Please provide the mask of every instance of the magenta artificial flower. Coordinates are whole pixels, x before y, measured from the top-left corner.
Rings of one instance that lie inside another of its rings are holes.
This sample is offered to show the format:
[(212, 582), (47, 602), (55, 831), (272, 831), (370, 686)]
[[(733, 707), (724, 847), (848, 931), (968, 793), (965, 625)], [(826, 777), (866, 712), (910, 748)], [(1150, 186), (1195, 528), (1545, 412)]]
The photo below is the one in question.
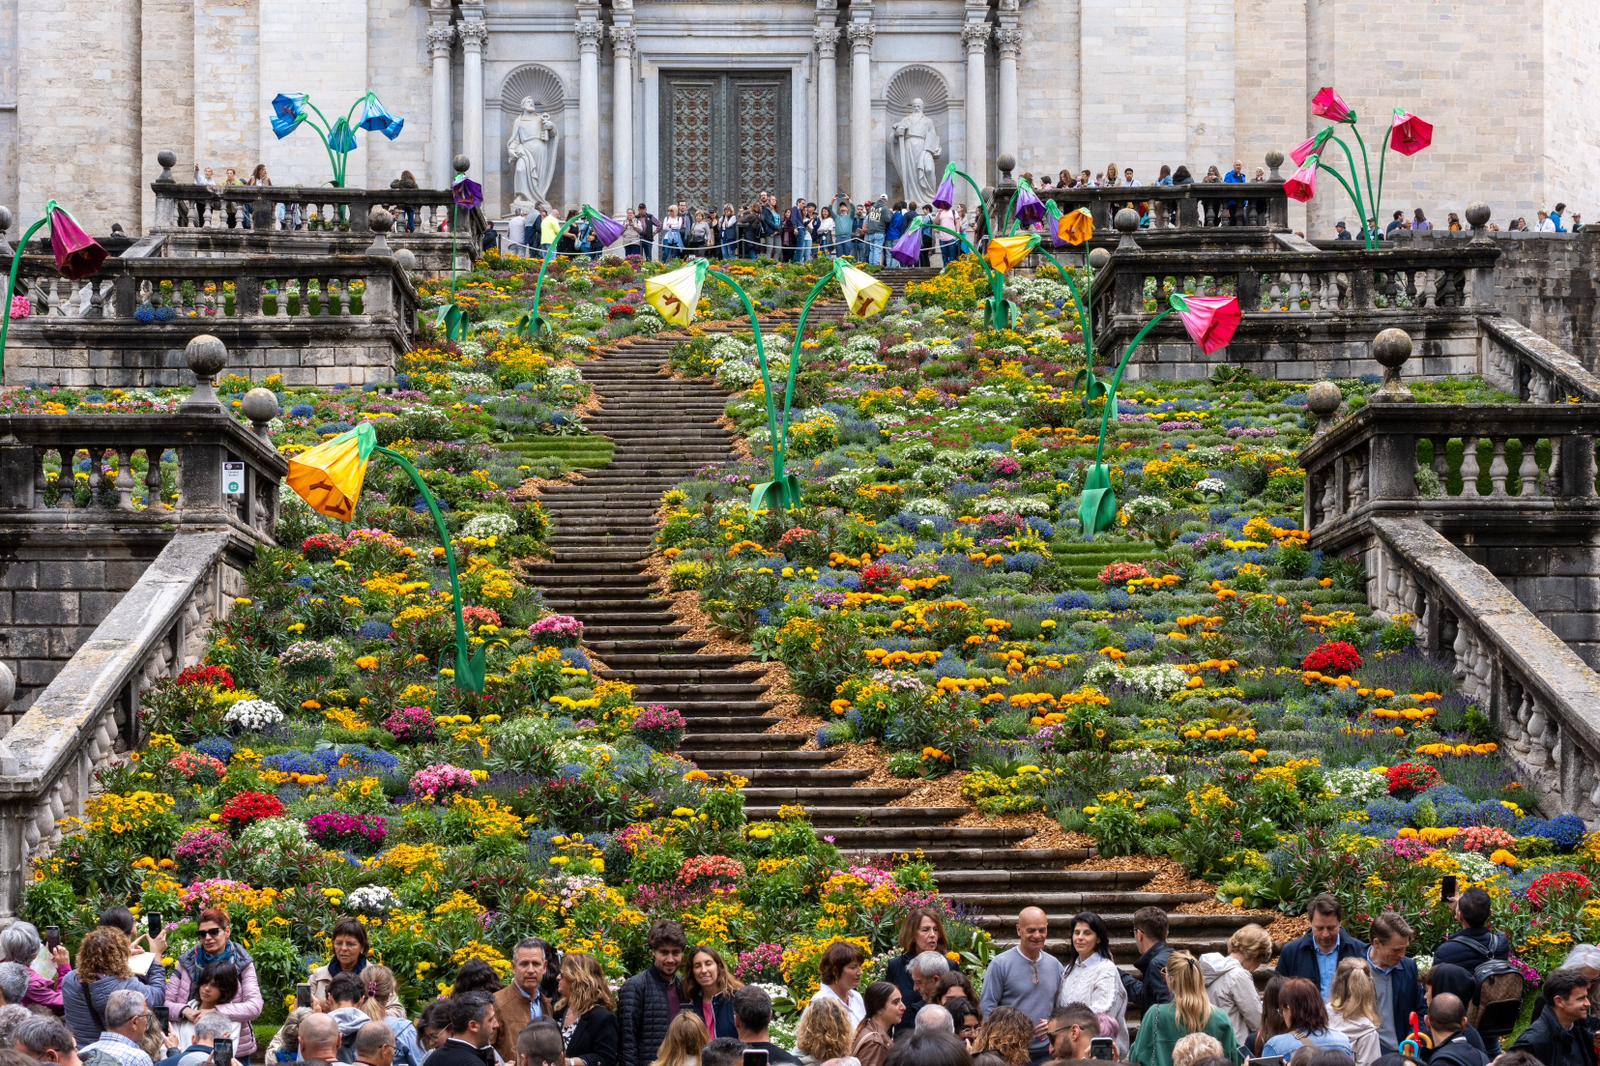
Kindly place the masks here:
[(1242, 313), (1236, 297), (1211, 297), (1174, 295), (1171, 299), (1187, 332), (1194, 343), (1208, 355), (1226, 346), (1232, 339), (1242, 320)]
[(1319, 154), (1327, 141), (1332, 137), (1333, 127), (1327, 127), (1291, 150), (1290, 157), (1297, 167), (1302, 166), (1310, 156)]
[(1320, 157), (1313, 153), (1284, 184), (1285, 194), (1291, 199), (1301, 202), (1308, 202), (1315, 197), (1316, 180)]
[(1313, 99), (1313, 114), (1319, 117), (1324, 117), (1335, 123), (1352, 122), (1356, 119), (1354, 113), (1333, 87), (1326, 86), (1319, 89)]
[(83, 230), (69, 214), (52, 201), (49, 209), (51, 246), (56, 260), (58, 272), (65, 278), (77, 280), (97, 274), (108, 255), (107, 251)]
[(1401, 109), (1397, 108), (1394, 112), (1389, 147), (1405, 156), (1411, 156), (1431, 146), (1433, 132), (1433, 125)]

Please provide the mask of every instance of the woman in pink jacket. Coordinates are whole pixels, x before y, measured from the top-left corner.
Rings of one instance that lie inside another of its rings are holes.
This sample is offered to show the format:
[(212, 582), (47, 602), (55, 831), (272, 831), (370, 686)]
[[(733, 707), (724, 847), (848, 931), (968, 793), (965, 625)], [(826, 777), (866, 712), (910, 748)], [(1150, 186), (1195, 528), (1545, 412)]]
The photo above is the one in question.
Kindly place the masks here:
[(28, 990), (22, 1002), (24, 1006), (45, 1006), (58, 1015), (63, 1013), (62, 980), (71, 969), (69, 953), (63, 945), (56, 945), (50, 955), (57, 971), (53, 979), (46, 979), (31, 969), (41, 950), (41, 940), (38, 930), (33, 924), (23, 921), (15, 921), (0, 934), (0, 961), (16, 962), (28, 969)]
[(253, 960), (243, 947), (231, 943), (229, 919), (222, 909), (206, 909), (200, 913), (198, 925), (200, 943), (179, 958), (173, 975), (166, 985), (165, 999), (171, 1019), (193, 1022), (200, 1016), (198, 977), (207, 966), (218, 961), (231, 963), (238, 974), (238, 993), (230, 1001), (217, 1004), (213, 1009), (228, 1020), (239, 1023), (239, 1038), (235, 1057), (243, 1064), (257, 1049), (251, 1024), (263, 1013), (263, 999)]

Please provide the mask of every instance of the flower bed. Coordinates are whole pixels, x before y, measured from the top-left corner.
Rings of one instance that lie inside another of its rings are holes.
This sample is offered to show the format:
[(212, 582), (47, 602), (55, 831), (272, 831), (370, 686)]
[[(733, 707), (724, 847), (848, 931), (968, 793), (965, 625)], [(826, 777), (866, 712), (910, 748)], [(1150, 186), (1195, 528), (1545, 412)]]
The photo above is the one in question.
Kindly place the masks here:
[[(738, 779), (712, 776), (671, 754), (685, 727), (676, 710), (638, 704), (629, 685), (593, 676), (577, 620), (547, 613), (514, 564), (543, 550), (549, 522), (536, 499), (513, 490), (549, 467), (520, 460), (519, 445), (572, 423), (588, 394), (576, 367), (492, 327), (460, 345), (437, 343), (408, 355), (392, 389), (279, 392), (284, 414), (272, 427), (279, 449), (290, 455), (370, 419), (382, 443), (412, 457), (443, 505), (461, 570), (471, 645), (486, 650), (489, 675), (481, 695), (452, 686), (453, 614), (433, 525), (411, 485), (386, 463), (371, 466), (353, 523), (328, 523), (286, 492), (275, 548), (260, 552), (228, 619), (213, 628), (205, 661), (147, 692), (142, 713), (148, 741), (126, 764), (102, 770), (97, 793), (51, 853), (39, 857), (23, 913), (42, 927), (57, 924), (72, 946), (106, 906), (129, 903), (168, 916), (174, 955), (194, 945), (197, 909), (222, 905), (255, 958), (272, 1017), (312, 965), (329, 957), (328, 932), (340, 914), (358, 913), (368, 925), (376, 957), (395, 970), (412, 1008), (432, 998), (465, 960), (481, 957), (505, 975), (510, 944), (529, 934), (596, 955), (614, 978), (645, 964), (644, 928), (656, 916), (683, 920), (691, 939), (737, 956), (768, 951), (797, 974), (815, 964), (816, 945), (838, 935), (863, 936), (885, 952), (904, 907), (937, 899), (926, 865), (847, 869), (796, 808), (772, 823), (747, 824)], [(14, 393), (6, 403), (14, 411), (170, 410), (175, 392)], [(562, 285), (553, 290), (546, 309), (576, 317), (617, 297)], [(979, 964), (988, 957), (987, 935), (952, 922), (955, 945)], [(218, 389), (236, 407), (248, 382), (228, 377)], [(174, 484), (163, 491), (139, 506), (169, 507)], [(593, 274), (635, 269), (602, 261)], [(783, 291), (789, 271), (761, 282)]]
[[(1543, 970), (1561, 958), (1560, 946), (1600, 934), (1600, 910), (1534, 904), (1529, 885), (1556, 870), (1594, 872), (1600, 844), (1569, 816), (1542, 818), (1497, 751), (1489, 719), (1458, 695), (1448, 669), (1417, 654), (1408, 621), (1372, 618), (1359, 565), (1311, 551), (1299, 523), (1305, 479), (1294, 458), (1306, 438), (1303, 388), (1224, 368), (1209, 382), (1131, 384), (1123, 393), (1106, 452), (1120, 506), (1115, 531), (1092, 541), (1081, 536), (1076, 507), (1102, 415), (1072, 384), (1084, 356), (1065, 287), (1043, 279), (1016, 288), (1027, 316), (1016, 331), (983, 331), (966, 277), (957, 270), (895, 302), (880, 319), (818, 329), (805, 338), (789, 457), (804, 484), (803, 506), (790, 513), (749, 513), (748, 486), (765, 475), (758, 465), (736, 462), (680, 487), (659, 536), (675, 590), (695, 589), (714, 624), (786, 666), (792, 685), (818, 719), (817, 743), (874, 742), (903, 777), (962, 773), (961, 793), (989, 813), (1048, 811), (1066, 829), (1090, 835), (1103, 855), (1166, 855), (1219, 884), (1224, 901), (1294, 913), (1325, 888), (1343, 897), (1358, 931), (1377, 910), (1398, 906), (1432, 945), (1455, 925), (1438, 894), (1441, 875), (1488, 886), (1524, 960)], [(771, 448), (749, 344), (735, 337), (681, 343), (672, 359), (680, 373), (711, 376), (735, 395), (728, 408), (759, 458)], [(1483, 383), (1413, 384), (1423, 400), (1483, 400), (1495, 396)], [(1464, 847), (1444, 830), (1482, 833), (1504, 831), (1495, 848)], [(1340, 383), (1350, 404), (1360, 406), (1374, 381)]]

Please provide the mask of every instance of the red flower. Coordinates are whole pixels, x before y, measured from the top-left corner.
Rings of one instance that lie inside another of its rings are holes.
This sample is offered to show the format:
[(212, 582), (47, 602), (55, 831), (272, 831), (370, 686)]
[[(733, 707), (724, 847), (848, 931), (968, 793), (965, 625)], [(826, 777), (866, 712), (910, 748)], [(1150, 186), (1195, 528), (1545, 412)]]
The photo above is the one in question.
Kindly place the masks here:
[(1347, 642), (1336, 641), (1321, 644), (1304, 658), (1302, 665), (1303, 670), (1327, 673), (1346, 674), (1362, 666), (1362, 658), (1356, 648)]
[(1388, 792), (1392, 795), (1412, 795), (1424, 792), (1440, 783), (1442, 778), (1438, 770), (1428, 764), (1402, 763), (1390, 768), (1387, 772)]
[(235, 687), (235, 682), (227, 668), (220, 666), (193, 666), (183, 670), (174, 681), (177, 686), (197, 685), (202, 686), (213, 686), (220, 689), (231, 690)]
[(1173, 307), (1179, 311), (1179, 317), (1193, 342), (1208, 355), (1226, 346), (1232, 339), (1242, 320), (1242, 312), (1236, 297), (1174, 296), (1170, 297)]
[(1432, 125), (1398, 107), (1394, 112), (1390, 142), (1390, 148), (1406, 156), (1414, 155), (1431, 145), (1433, 130)]
[(1527, 891), (1527, 898), (1535, 910), (1541, 911), (1561, 897), (1573, 892), (1579, 900), (1588, 898), (1592, 890), (1592, 883), (1585, 875), (1572, 871), (1556, 871), (1539, 876), (1530, 885)]
[(238, 794), (227, 801), (220, 812), (221, 821), (232, 832), (236, 832), (258, 821), (283, 815), (286, 808), (282, 801), (274, 795), (259, 792), (247, 791)]
[(1316, 190), (1316, 181), (1320, 159), (1319, 155), (1311, 154), (1300, 167), (1284, 184), (1285, 195), (1291, 199), (1304, 203), (1314, 198)]
[(1325, 86), (1319, 89), (1313, 99), (1313, 115), (1326, 118), (1336, 123), (1349, 121), (1353, 122), (1355, 117), (1354, 113), (1343, 100), (1334, 88)]

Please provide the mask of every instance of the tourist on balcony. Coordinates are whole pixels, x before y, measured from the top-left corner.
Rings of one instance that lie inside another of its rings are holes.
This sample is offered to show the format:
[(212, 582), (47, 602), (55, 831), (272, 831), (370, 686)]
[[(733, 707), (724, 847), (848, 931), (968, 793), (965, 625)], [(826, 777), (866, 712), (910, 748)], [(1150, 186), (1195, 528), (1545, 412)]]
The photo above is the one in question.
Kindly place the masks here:
[(904, 1021), (906, 1010), (901, 991), (892, 982), (882, 981), (871, 985), (865, 994), (864, 1001), (867, 1013), (865, 1018), (858, 1026), (850, 1052), (863, 1066), (884, 1066), (892, 1046), (890, 1033)]
[(1385, 227), (1385, 236), (1391, 239), (1396, 232), (1404, 229), (1405, 225), (1404, 212), (1400, 210), (1395, 210), (1390, 221)]
[(857, 1025), (842, 1002), (837, 999), (814, 997), (801, 1016), (796, 1030), (795, 1045), (802, 1066), (816, 1066), (849, 1055)]
[(1129, 1059), (1140, 1066), (1172, 1066), (1172, 1050), (1179, 1040), (1192, 1033), (1204, 1033), (1216, 1039), (1235, 1066), (1239, 1063), (1238, 1038), (1226, 1013), (1212, 1005), (1206, 994), (1204, 978), (1200, 965), (1189, 952), (1170, 952), (1165, 967), (1165, 984), (1170, 988), (1171, 1000), (1151, 1006), (1141, 1018), (1137, 1039), (1130, 1050)]
[[(392, 183), (391, 188), (398, 190), (417, 190), (419, 185), (413, 173), (408, 170), (402, 170), (400, 176)], [(414, 205), (408, 204), (402, 208), (405, 216), (405, 232), (414, 232), (416, 228), (416, 209)], [(264, 166), (258, 166), (257, 171), (264, 172)]]
[(1431, 233), (1433, 229), (1433, 225), (1426, 217), (1422, 208), (1418, 207), (1414, 209), (1414, 219), (1411, 228), (1413, 233)]
[(0, 961), (16, 963), (26, 968), (27, 978), (26, 992), (20, 998), (10, 1000), (25, 1006), (43, 1006), (60, 1015), (64, 1010), (61, 986), (65, 977), (72, 969), (69, 953), (65, 946), (57, 943), (50, 953), (50, 960), (57, 972), (48, 980), (31, 968), (40, 953), (42, 942), (36, 926), (28, 922), (17, 920), (0, 933)]
[(1155, 185), (1163, 187), (1169, 187), (1174, 185), (1174, 180), (1172, 176), (1172, 168), (1165, 164), (1160, 167), (1158, 179)]
[(1129, 167), (1124, 169), (1121, 182), (1119, 183), (1121, 187), (1137, 187), (1140, 183), (1136, 181), (1133, 168)]
[[(245, 1060), (255, 1052), (255, 1043), (249, 1027), (263, 1012), (264, 1002), (254, 961), (245, 948), (231, 941), (231, 929), (227, 912), (219, 908), (207, 908), (200, 913), (197, 930), (201, 941), (178, 958), (172, 977), (166, 987), (165, 1000), (171, 1020), (197, 1021), (201, 1014), (211, 1009), (241, 1025), (241, 1040), (236, 1046), (240, 1059)], [(227, 989), (227, 980), (214, 992), (215, 1002), (208, 1008), (201, 993), (207, 973), (219, 964), (231, 966), (235, 995), (222, 995)]]
[(1349, 241), (1353, 240), (1353, 236), (1349, 231), (1345, 222), (1341, 220), (1335, 223), (1335, 240), (1340, 241)]

